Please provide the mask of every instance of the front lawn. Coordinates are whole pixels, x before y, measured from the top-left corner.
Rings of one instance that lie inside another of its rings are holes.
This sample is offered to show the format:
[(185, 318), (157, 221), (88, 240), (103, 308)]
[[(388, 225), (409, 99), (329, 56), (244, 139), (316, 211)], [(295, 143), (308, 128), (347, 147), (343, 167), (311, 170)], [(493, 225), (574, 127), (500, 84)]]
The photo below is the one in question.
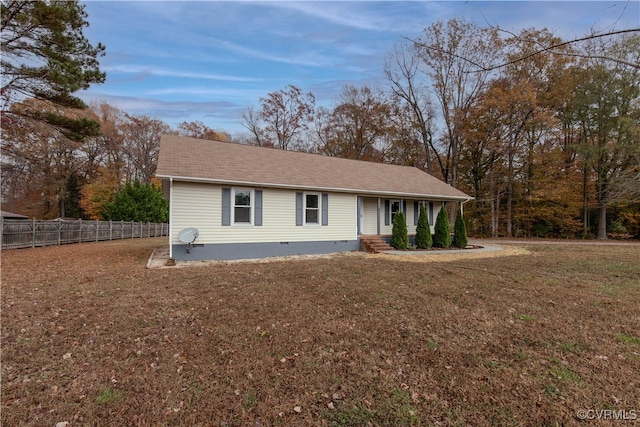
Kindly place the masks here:
[[(528, 245), (529, 254), (448, 262), (404, 262), (401, 257), (358, 255), (264, 263), (229, 263), (186, 268), (144, 269), (147, 257), (165, 239), (145, 239), (2, 251), (2, 426), (52, 426), (67, 420), (69, 427), (91, 425), (251, 426), (294, 425), (361, 426), (417, 425), (577, 425), (579, 410), (619, 410), (640, 412), (640, 246)], [(604, 425), (610, 421), (589, 420), (588, 425)]]

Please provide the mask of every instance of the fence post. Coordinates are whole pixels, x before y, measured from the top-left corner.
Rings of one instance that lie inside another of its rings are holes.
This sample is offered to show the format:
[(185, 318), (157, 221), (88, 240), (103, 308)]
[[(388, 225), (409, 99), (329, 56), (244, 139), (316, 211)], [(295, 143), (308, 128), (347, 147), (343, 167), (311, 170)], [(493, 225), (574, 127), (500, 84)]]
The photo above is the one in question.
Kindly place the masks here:
[(33, 218), (32, 227), (32, 248), (35, 248), (36, 230), (36, 220), (37, 219)]
[(94, 241), (98, 242), (99, 240), (99, 220), (96, 220), (95, 225), (96, 223), (96, 232), (95, 230), (96, 236), (96, 240)]
[(113, 228), (112, 224), (112, 220), (109, 220), (109, 239), (110, 241), (113, 240), (112, 237)]
[(61, 244), (61, 237), (62, 221), (57, 221), (57, 225), (58, 237), (57, 245), (60, 246)]
[(78, 243), (82, 243), (82, 220), (80, 219), (78, 219), (79, 229)]

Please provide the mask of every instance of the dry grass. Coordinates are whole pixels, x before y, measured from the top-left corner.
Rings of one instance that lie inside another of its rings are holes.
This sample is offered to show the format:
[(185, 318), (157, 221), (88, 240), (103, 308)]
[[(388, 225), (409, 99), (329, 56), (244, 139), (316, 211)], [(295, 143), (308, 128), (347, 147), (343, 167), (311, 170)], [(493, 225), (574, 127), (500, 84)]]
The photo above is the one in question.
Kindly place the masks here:
[(458, 259), (454, 262), (403, 262), (391, 257), (353, 256), (260, 263), (218, 264), (176, 269), (144, 269), (147, 257), (163, 240), (147, 239), (2, 252), (2, 426), (52, 426), (65, 420), (72, 426), (124, 425), (221, 426), (322, 425), (349, 426), (376, 425), (573, 425), (578, 409), (640, 410), (640, 246), (528, 245), (528, 254), (480, 259)]

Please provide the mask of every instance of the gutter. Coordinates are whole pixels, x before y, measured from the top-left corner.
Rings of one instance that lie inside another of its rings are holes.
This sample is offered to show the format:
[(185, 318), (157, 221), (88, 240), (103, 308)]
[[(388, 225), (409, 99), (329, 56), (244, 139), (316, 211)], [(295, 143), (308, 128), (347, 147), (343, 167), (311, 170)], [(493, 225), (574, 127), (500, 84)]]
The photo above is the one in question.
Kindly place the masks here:
[(169, 179), (172, 184), (174, 179), (181, 181), (201, 183), (208, 183), (224, 185), (231, 185), (268, 188), (290, 189), (318, 191), (327, 191), (343, 193), (350, 193), (363, 195), (413, 198), (454, 201), (460, 201), (464, 203), (474, 198), (467, 196), (450, 196), (434, 194), (408, 193), (385, 191), (375, 191), (351, 188), (337, 188), (314, 186), (295, 185), (257, 182), (222, 180), (176, 176), (156, 174), (156, 177), (162, 179)]

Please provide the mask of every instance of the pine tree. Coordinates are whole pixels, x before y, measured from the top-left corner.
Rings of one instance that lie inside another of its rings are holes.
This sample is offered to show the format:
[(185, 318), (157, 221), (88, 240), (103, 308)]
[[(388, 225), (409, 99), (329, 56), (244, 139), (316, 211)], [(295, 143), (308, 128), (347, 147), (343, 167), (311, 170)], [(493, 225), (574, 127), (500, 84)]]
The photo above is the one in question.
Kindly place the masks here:
[[(86, 105), (72, 93), (87, 88), (92, 84), (105, 82), (106, 74), (100, 71), (98, 58), (104, 55), (104, 46), (99, 43), (94, 47), (82, 32), (89, 25), (84, 5), (76, 1), (3, 1), (1, 3), (1, 36), (3, 58), (1, 62), (2, 82), (0, 93), (2, 104), (2, 120), (28, 117), (59, 131), (71, 140), (80, 141), (85, 137), (98, 135), (97, 122), (83, 118), (74, 118), (59, 113), (59, 107), (85, 109)], [(26, 98), (35, 98), (52, 106), (46, 110), (27, 110), (16, 112), (12, 108), (15, 102)]]
[(61, 204), (60, 213), (60, 217), (77, 218), (85, 219), (84, 211), (80, 205), (81, 189), (81, 178), (77, 173), (71, 172), (67, 179), (64, 198), (61, 199), (60, 204)]
[(415, 244), (418, 249), (429, 249), (432, 245), (432, 238), (430, 229), (430, 225), (428, 220), (428, 216), (424, 205), (420, 205), (419, 216), (416, 231)]
[(439, 212), (437, 217), (435, 225), (435, 233), (433, 239), (433, 246), (441, 248), (448, 248), (451, 244), (450, 227), (447, 210), (443, 207)]
[(466, 228), (462, 214), (461, 210), (459, 207), (458, 210), (454, 226), (454, 231), (453, 246), (457, 247), (462, 249), (466, 247), (468, 243)]
[(392, 237), (391, 244), (394, 248), (399, 250), (403, 250), (407, 249), (409, 241), (408, 240), (408, 234), (405, 216), (403, 212), (400, 211), (395, 213), (392, 230)]

